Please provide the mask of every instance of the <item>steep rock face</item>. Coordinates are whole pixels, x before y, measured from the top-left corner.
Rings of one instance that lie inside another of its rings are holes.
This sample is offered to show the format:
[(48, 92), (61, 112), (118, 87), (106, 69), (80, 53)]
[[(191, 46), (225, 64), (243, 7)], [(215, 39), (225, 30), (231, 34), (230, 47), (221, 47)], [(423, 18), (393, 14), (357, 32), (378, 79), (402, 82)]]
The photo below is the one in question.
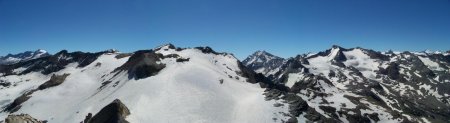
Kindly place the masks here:
[(242, 63), (238, 61), (237, 63), (240, 70), (240, 71), (237, 72), (237, 74), (246, 78), (247, 78), (246, 81), (252, 83), (258, 83), (262, 89), (263, 88), (272, 89), (282, 90), (284, 91), (288, 89), (283, 85), (276, 83), (275, 83), (268, 78), (263, 75), (264, 74), (258, 73), (257, 73), (246, 67)]
[(288, 81), (288, 77), (289, 77), (287, 73), (306, 73), (310, 72), (303, 66), (309, 64), (308, 60), (303, 56), (299, 55), (294, 58), (290, 58), (284, 63), (286, 64), (282, 64), (279, 69), (276, 70), (275, 74), (267, 76), (273, 81), (273, 82), (283, 84), (290, 84), (292, 83), (287, 83)]
[(379, 71), (381, 74), (386, 75), (391, 79), (394, 80), (399, 80), (400, 78), (400, 69), (398, 64), (396, 63), (389, 63), (388, 67), (385, 69), (381, 68)]
[[(283, 84), (289, 88), (287, 92), (280, 93), (293, 93), (300, 96), (311, 107), (317, 111), (320, 115), (342, 122), (449, 122), (450, 105), (449, 100), (450, 71), (449, 67), (448, 54), (435, 52), (431, 53), (421, 52), (386, 52), (384, 53), (362, 48), (355, 48), (347, 49), (334, 45), (331, 49), (311, 55), (298, 55), (297, 57), (291, 58), (280, 67), (275, 74), (266, 76), (276, 83)], [(308, 117), (304, 115), (298, 118)]]

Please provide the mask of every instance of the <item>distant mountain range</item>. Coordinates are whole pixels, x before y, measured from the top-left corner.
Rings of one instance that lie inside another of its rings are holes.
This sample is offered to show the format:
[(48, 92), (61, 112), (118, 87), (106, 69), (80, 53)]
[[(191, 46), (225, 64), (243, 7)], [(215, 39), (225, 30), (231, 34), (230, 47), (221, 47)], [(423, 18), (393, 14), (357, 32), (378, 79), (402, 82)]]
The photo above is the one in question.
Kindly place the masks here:
[[(318, 112), (323, 116), (341, 122), (350, 122), (354, 123), (369, 122), (450, 122), (450, 57), (450, 53), (425, 51), (421, 52), (379, 52), (368, 49), (360, 48), (353, 48), (347, 49), (335, 45), (331, 48), (325, 51), (314, 54), (306, 54), (298, 55), (292, 58), (284, 59), (274, 56), (269, 53), (258, 51), (242, 62), (249, 68), (263, 74), (277, 84), (285, 85), (288, 89), (284, 93), (292, 93), (299, 96), (313, 109)], [(322, 122), (321, 118), (313, 118), (303, 113), (298, 119)], [(282, 64), (273, 64), (274, 60), (269, 58), (276, 58)], [(277, 89), (272, 95), (278, 95), (279, 93)]]
[(0, 64), (12, 64), (20, 62), (28, 61), (29, 60), (38, 58), (48, 56), (50, 55), (47, 51), (39, 49), (40, 50), (32, 51), (27, 51), (22, 53), (14, 54), (9, 54), (5, 56), (0, 56)]
[(0, 64), (0, 122), (13, 123), (27, 122), (32, 123), (123, 123), (176, 122), (249, 123), (296, 123), (300, 122), (339, 123), (401, 122), (406, 123), (450, 122), (450, 52), (382, 52), (361, 48), (344, 48), (336, 45), (322, 52), (311, 54), (302, 54), (286, 59), (271, 54), (265, 51), (257, 51), (241, 62), (230, 53), (218, 52), (209, 47), (182, 48), (168, 44), (149, 49), (140, 50), (132, 53), (122, 53), (115, 50), (110, 50), (94, 53), (61, 51), (52, 55), (42, 50), (1, 57), (2, 61), (14, 58)]

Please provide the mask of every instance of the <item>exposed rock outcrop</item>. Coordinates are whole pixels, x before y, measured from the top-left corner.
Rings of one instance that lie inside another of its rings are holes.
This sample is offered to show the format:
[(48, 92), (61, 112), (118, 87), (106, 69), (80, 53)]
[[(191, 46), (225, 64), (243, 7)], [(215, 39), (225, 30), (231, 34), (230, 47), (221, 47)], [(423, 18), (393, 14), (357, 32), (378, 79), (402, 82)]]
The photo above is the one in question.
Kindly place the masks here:
[(136, 52), (131, 56), (127, 62), (115, 70), (115, 72), (122, 71), (127, 71), (128, 73), (128, 78), (131, 79), (133, 78), (137, 80), (137, 79), (141, 79), (155, 75), (161, 70), (166, 67), (165, 66), (165, 65), (161, 63), (157, 63), (164, 57), (162, 54), (158, 54), (156, 53), (152, 50), (141, 50)]
[(70, 75), (71, 74), (66, 73), (62, 75), (52, 75), (50, 80), (44, 83), (38, 87), (39, 90), (43, 90), (48, 88), (56, 86), (61, 84), (65, 81), (66, 77)]
[(21, 104), (28, 100), (30, 97), (31, 99), (31, 94), (35, 92), (37, 90), (32, 90), (23, 94), (17, 98), (11, 103), (7, 106), (6, 107), (3, 111), (8, 112), (15, 112), (21, 108)]
[(27, 114), (21, 114), (17, 115), (7, 115), (9, 116), (5, 119), (5, 123), (45, 123), (48, 121), (41, 121), (34, 118)]
[(84, 123), (130, 123), (124, 119), (130, 114), (130, 111), (129, 110), (118, 98), (111, 103), (100, 110), (96, 115), (92, 116), (91, 112), (87, 115), (84, 121)]

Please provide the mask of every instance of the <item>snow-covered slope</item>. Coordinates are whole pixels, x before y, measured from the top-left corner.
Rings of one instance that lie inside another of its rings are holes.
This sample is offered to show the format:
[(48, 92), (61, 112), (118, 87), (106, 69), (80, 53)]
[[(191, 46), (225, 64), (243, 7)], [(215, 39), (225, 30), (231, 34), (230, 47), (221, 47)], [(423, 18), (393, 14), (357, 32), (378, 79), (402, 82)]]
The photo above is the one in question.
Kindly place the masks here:
[[(242, 70), (240, 63), (233, 55), (225, 53), (218, 53), (207, 47), (187, 49), (176, 48), (172, 45), (165, 45), (154, 49), (138, 51), (133, 54), (122, 54), (113, 52), (87, 53), (76, 52), (70, 53), (63, 51), (48, 58), (34, 60), (18, 65), (2, 66), (0, 81), (5, 86), (0, 86), (0, 105), (3, 110), (0, 114), (0, 119), (4, 119), (10, 114), (27, 114), (39, 120), (45, 120), (51, 123), (77, 123), (83, 121), (90, 113), (95, 114), (115, 99), (119, 100), (130, 110), (126, 120), (132, 123), (165, 122), (199, 122), (232, 123), (243, 122), (254, 123), (286, 121), (290, 118), (287, 103), (280, 100), (265, 100), (264, 89), (257, 83), (247, 78), (254, 78), (251, 73)], [(37, 63), (44, 67), (32, 66)], [(58, 65), (50, 70), (48, 68)]]
[(40, 49), (33, 52), (34, 51), (27, 51), (22, 53), (14, 54), (9, 54), (6, 56), (1, 56), (0, 59), (0, 65), (3, 64), (12, 64), (20, 62), (28, 61), (29, 60), (38, 58), (42, 57), (49, 56), (49, 53), (47, 51)]
[(338, 46), (334, 46), (328, 50), (311, 55), (299, 55), (289, 59), (277, 69), (271, 69), (277, 71), (275, 74), (266, 76), (276, 83), (282, 84), (289, 88), (285, 93), (293, 93), (299, 96), (318, 112), (325, 117), (335, 119), (339, 122), (426, 122), (450, 122), (450, 58), (449, 53), (435, 52), (385, 52), (383, 53), (361, 48), (356, 48), (346, 49)]

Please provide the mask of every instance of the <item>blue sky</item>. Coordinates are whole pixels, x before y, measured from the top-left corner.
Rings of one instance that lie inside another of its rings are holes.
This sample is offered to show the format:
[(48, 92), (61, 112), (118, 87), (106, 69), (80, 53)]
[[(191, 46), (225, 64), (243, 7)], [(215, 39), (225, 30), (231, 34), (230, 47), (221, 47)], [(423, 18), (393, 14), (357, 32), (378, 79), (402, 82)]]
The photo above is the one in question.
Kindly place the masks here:
[(386, 50), (391, 49), (401, 51), (407, 50), (414, 51), (419, 51), (427, 49), (440, 50), (450, 50), (450, 0), (177, 0), (43, 0), (0, 0), (0, 55), (38, 49), (45, 49), (52, 53), (65, 49), (72, 51), (87, 51), (94, 52), (114, 48), (124, 52), (130, 52), (141, 49), (149, 49), (162, 44), (171, 43), (181, 47), (210, 46), (216, 50), (234, 53), (239, 58), (243, 58), (257, 50), (264, 50), (283, 57), (289, 57), (301, 53), (321, 51), (330, 48), (333, 43), (345, 47), (354, 47), (358, 46), (378, 50)]

